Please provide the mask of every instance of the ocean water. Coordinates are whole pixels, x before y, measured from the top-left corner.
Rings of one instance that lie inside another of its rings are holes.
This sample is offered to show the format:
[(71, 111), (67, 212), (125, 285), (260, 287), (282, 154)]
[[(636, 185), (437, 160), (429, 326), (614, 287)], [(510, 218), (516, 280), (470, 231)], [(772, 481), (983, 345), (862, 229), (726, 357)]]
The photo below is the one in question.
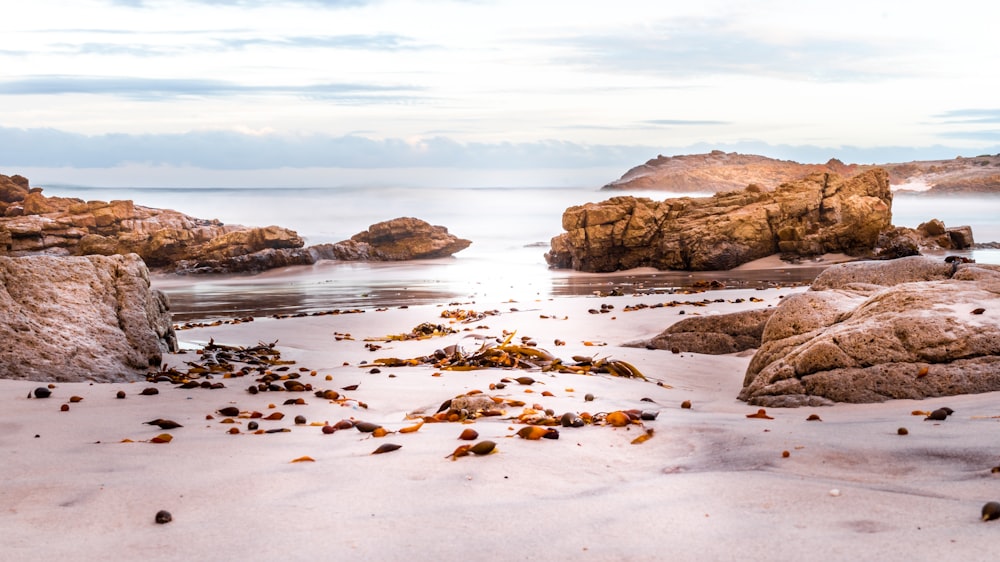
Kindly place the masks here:
[[(567, 207), (623, 194), (661, 199), (678, 195), (653, 192), (603, 192), (593, 188), (295, 188), (268, 189), (164, 188), (85, 188), (45, 186), (45, 194), (93, 200), (133, 199), (139, 205), (174, 209), (196, 217), (252, 226), (280, 225), (297, 231), (310, 244), (335, 242), (349, 238), (374, 223), (407, 215), (447, 227), (452, 234), (474, 241), (472, 245), (452, 258), (403, 263), (343, 263), (330, 261), (251, 276), (156, 276), (153, 284), (168, 293), (176, 321), (194, 321), (342, 309), (388, 307), (422, 303), (472, 302), (484, 298), (521, 301), (622, 289), (668, 290), (702, 280), (718, 280), (731, 285), (808, 282), (820, 271), (820, 267), (794, 268), (747, 272), (658, 272), (646, 269), (614, 274), (587, 274), (549, 269), (543, 256), (552, 237), (562, 232), (561, 217)], [(943, 220), (947, 226), (971, 225), (977, 242), (1000, 241), (1000, 198), (897, 196), (893, 203), (894, 225), (914, 227), (932, 218)], [(980, 250), (964, 253), (980, 262), (1000, 263), (1000, 250)]]

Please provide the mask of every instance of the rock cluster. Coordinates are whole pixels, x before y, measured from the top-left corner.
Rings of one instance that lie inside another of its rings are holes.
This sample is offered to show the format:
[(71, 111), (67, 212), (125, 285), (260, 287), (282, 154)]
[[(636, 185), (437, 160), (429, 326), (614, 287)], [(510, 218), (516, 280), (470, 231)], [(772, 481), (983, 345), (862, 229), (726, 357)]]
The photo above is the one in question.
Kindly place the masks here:
[[(262, 251), (302, 248), (303, 240), (293, 231), (275, 226), (252, 228), (236, 225), (226, 225), (216, 220), (197, 219), (175, 211), (142, 207), (126, 199), (107, 202), (44, 196), (40, 188), (29, 188), (20, 200), (6, 202), (0, 222), (0, 255), (21, 256), (36, 254), (59, 255), (114, 255), (137, 254), (151, 267), (174, 268), (178, 263), (191, 264), (243, 259), (248, 263), (255, 263), (251, 256)], [(0, 188), (1, 193), (10, 193), (9, 183), (26, 188), (27, 180), (19, 183), (0, 175), (0, 185), (7, 185), (8, 189)], [(19, 193), (15, 193), (7, 199), (15, 199)]]
[(313, 264), (320, 259), (360, 260), (403, 260), (445, 257), (468, 247), (471, 242), (450, 235), (446, 229), (414, 218), (399, 218), (377, 224), (345, 241), (305, 248), (303, 239), (294, 231), (277, 226), (251, 227), (224, 224), (216, 220), (199, 219), (174, 211), (139, 206), (128, 200), (106, 202), (43, 196), (41, 188), (30, 188), (25, 177), (0, 175), (0, 256), (53, 255), (59, 256), (137, 254), (150, 266), (180, 273), (214, 273), (257, 272), (278, 267)]
[(100, 382), (136, 380), (161, 362), (163, 352), (177, 350), (177, 342), (171, 324), (167, 299), (160, 291), (150, 289), (147, 267), (137, 255), (75, 257), (37, 256), (12, 258), (0, 256), (0, 319), (0, 378), (66, 382), (87, 380)]
[(810, 290), (784, 299), (765, 325), (761, 345), (748, 368), (739, 398), (753, 404), (772, 407), (828, 404), (832, 402), (876, 402), (891, 399), (910, 399), (1000, 390), (1000, 266), (945, 261), (918, 256), (889, 261), (858, 262), (833, 266), (817, 277)]
[(550, 266), (593, 272), (606, 272), (642, 267), (652, 267), (663, 270), (726, 270), (756, 259), (779, 253), (793, 257), (808, 257), (828, 253), (843, 253), (854, 256), (870, 255), (875, 248), (880, 234), (891, 227), (891, 195), (886, 171), (874, 169), (846, 179), (831, 173), (817, 173), (795, 182), (783, 184), (771, 192), (752, 185), (743, 190), (716, 194), (712, 197), (667, 199), (659, 202), (647, 198), (615, 197), (603, 202), (571, 207), (563, 215), (562, 226), (566, 232), (553, 238), (546, 258)]

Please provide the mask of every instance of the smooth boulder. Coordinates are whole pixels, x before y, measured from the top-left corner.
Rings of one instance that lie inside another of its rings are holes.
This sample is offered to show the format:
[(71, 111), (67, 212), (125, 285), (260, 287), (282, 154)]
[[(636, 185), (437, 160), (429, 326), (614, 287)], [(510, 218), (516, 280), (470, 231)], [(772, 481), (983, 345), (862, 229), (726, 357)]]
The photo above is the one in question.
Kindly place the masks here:
[(785, 298), (765, 325), (762, 344), (749, 365), (739, 398), (752, 404), (771, 407), (828, 404), (835, 402), (878, 402), (890, 399), (913, 399), (1000, 390), (1000, 266), (953, 262), (918, 256), (889, 261), (859, 262), (832, 266), (817, 277), (809, 291)]

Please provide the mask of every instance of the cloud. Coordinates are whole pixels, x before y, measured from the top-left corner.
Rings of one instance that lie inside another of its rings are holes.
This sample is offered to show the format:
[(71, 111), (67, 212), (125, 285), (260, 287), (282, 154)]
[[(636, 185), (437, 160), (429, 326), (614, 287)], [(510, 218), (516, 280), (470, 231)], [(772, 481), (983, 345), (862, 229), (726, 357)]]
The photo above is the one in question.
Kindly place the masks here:
[(935, 115), (935, 118), (942, 119), (944, 123), (977, 124), (987, 124), (1000, 123), (1000, 109), (993, 108), (991, 109), (966, 109), (954, 110)]
[(50, 129), (0, 128), (0, 164), (10, 167), (65, 167), (88, 168), (114, 167), (134, 163), (226, 170), (321, 167), (376, 168), (425, 167), (526, 169), (590, 167), (604, 165), (629, 166), (648, 157), (652, 148), (639, 146), (584, 145), (562, 141), (546, 141), (526, 143), (462, 143), (446, 137), (434, 137), (413, 142), (396, 139), (379, 140), (356, 136), (249, 134), (226, 131), (199, 131), (180, 134), (120, 134), (86, 135)]
[[(283, 0), (283, 4), (296, 4), (329, 8), (351, 8), (375, 3), (380, 0)], [(274, 6), (277, 2), (270, 0), (187, 0), (188, 3), (215, 6), (232, 6), (248, 8)], [(159, 3), (156, 0), (111, 0), (111, 4), (140, 8)]]
[(893, 73), (881, 67), (878, 71), (869, 71), (867, 62), (885, 55), (885, 47), (858, 40), (853, 41), (807, 37), (795, 39), (769, 40), (760, 38), (736, 28), (726, 19), (683, 19), (657, 23), (628, 33), (583, 35), (549, 41), (571, 47), (577, 53), (562, 58), (563, 63), (606, 71), (651, 73), (683, 77), (705, 76), (725, 74), (766, 75), (818, 81), (873, 80), (882, 79)]
[(710, 120), (696, 120), (674, 119), (655, 119), (641, 122), (644, 124), (661, 126), (693, 126), (716, 125), (727, 125), (732, 123), (726, 121)]
[(143, 100), (154, 100), (190, 96), (208, 97), (242, 95), (289, 95), (346, 102), (385, 103), (411, 102), (421, 98), (416, 93), (420, 89), (410, 86), (391, 86), (357, 83), (322, 83), (299, 86), (289, 85), (244, 85), (226, 81), (206, 79), (173, 79), (91, 76), (56, 75), (52, 76), (32, 76), (0, 81), (0, 95), (49, 95), (84, 94), (111, 95)]
[(236, 38), (216, 40), (220, 47), (232, 49), (243, 49), (253, 46), (259, 46), (289, 48), (322, 48), (382, 51), (392, 51), (419, 48), (412, 38), (406, 36), (391, 34), (372, 34), (370, 35), (341, 35), (319, 36), (294, 36), (278, 39), (252, 38)]
[[(360, 136), (253, 134), (228, 131), (196, 131), (180, 134), (118, 134), (86, 135), (51, 129), (25, 129), (0, 127), (0, 164), (9, 170), (28, 168), (114, 168), (136, 164), (229, 171), (277, 169), (340, 168), (387, 170), (407, 168), (481, 170), (570, 169), (608, 167), (624, 171), (659, 154), (693, 154), (719, 150), (761, 155), (806, 163), (821, 162), (836, 158), (848, 163), (881, 163), (947, 159), (961, 155), (972, 156), (969, 150), (941, 145), (922, 147), (826, 147), (807, 145), (774, 145), (759, 141), (728, 143), (701, 143), (687, 146), (591, 145), (557, 140), (515, 143), (508, 142), (484, 143), (461, 142), (442, 136), (412, 141), (397, 139), (373, 139)], [(995, 143), (975, 150), (975, 154), (1000, 151), (1000, 146)], [(988, 141), (1000, 141), (1000, 135), (995, 134)]]

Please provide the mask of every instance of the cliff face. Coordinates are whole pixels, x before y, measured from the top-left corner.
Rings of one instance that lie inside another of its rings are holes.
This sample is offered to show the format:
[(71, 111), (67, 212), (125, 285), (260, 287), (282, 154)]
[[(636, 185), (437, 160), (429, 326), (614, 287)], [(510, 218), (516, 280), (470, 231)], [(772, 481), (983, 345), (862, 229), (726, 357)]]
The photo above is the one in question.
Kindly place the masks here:
[(146, 266), (135, 254), (128, 256), (98, 256), (76, 257), (36, 256), (13, 258), (0, 256), (0, 328), (0, 377), (44, 381), (94, 381), (103, 382), (136, 380), (161, 362), (163, 352), (176, 351), (177, 343), (170, 321), (169, 306), (165, 296), (157, 290), (151, 290)]
[(564, 233), (554, 238), (546, 258), (551, 266), (594, 272), (607, 272), (638, 267), (679, 270), (722, 270), (777, 253), (803, 257), (831, 253), (866, 256), (874, 250), (879, 234), (891, 227), (891, 196), (886, 171), (875, 169), (847, 179), (831, 173), (817, 173), (797, 182), (783, 184), (770, 193), (754, 186), (743, 190), (717, 194), (713, 197), (668, 199), (660, 202), (645, 198), (614, 197), (604, 202), (571, 207), (563, 215)]

